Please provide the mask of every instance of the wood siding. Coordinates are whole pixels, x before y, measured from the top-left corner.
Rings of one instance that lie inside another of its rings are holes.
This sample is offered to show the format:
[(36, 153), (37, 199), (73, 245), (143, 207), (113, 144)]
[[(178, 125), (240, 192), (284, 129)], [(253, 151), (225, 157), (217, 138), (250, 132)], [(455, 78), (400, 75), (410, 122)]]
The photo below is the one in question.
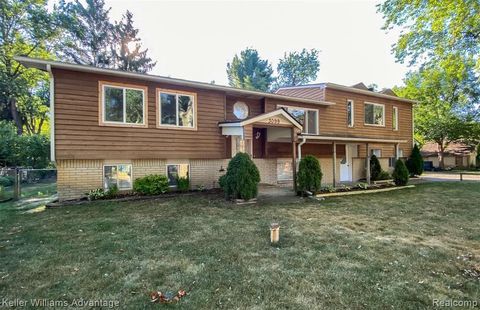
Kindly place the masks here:
[[(395, 100), (336, 90), (327, 88), (325, 91), (325, 100), (336, 104), (332, 106), (324, 106), (312, 104), (293, 103), (289, 104), (290, 106), (314, 109), (318, 109), (319, 135), (331, 135), (345, 137), (353, 137), (404, 140), (408, 142), (399, 144), (399, 148), (403, 150), (405, 157), (410, 155), (413, 141), (412, 130), (412, 104)], [(364, 102), (377, 103), (385, 105), (385, 127), (364, 125)], [(394, 157), (394, 146), (390, 143), (378, 143), (376, 144), (370, 144), (370, 148), (382, 149), (382, 157)], [(354, 127), (348, 127), (347, 122), (347, 110), (346, 108), (347, 100), (354, 100)], [(266, 99), (265, 110), (267, 112), (277, 109), (277, 106), (285, 103), (278, 100)], [(394, 106), (398, 108), (399, 126), (399, 130), (393, 130), (392, 116)], [(365, 143), (354, 143), (359, 145), (359, 156), (365, 157)]]
[[(201, 159), (226, 158), (226, 138), (222, 135), (217, 123), (225, 119), (225, 96), (221, 92), (207, 91), (139, 80), (121, 78), (110, 76), (62, 70), (54, 70), (55, 84), (55, 146), (57, 159), (135, 159), (158, 158), (196, 158)], [(138, 128), (114, 126), (99, 126), (99, 102), (98, 87), (99, 81), (125, 83), (148, 87), (148, 128)], [(155, 88), (163, 88), (181, 90), (197, 93), (197, 131), (157, 128), (158, 112), (155, 101)]]
[(246, 98), (232, 97), (228, 96), (226, 99), (226, 120), (232, 121), (236, 121), (240, 120), (233, 114), (233, 105), (238, 101), (244, 102), (248, 106), (249, 110), (248, 118), (250, 118), (261, 114), (264, 113), (264, 100), (262, 99), (250, 99)]

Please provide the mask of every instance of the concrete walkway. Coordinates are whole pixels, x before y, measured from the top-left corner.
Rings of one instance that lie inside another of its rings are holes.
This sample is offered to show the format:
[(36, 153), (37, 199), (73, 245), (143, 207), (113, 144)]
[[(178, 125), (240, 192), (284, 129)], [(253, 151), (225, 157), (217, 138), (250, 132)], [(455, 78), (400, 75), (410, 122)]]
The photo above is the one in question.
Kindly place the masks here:
[[(420, 177), (421, 180), (426, 181), (436, 182), (455, 181), (460, 181), (460, 172), (454, 171), (437, 172), (433, 172), (425, 171)], [(480, 181), (480, 173), (475, 174), (477, 175), (463, 175), (463, 180), (466, 181)]]

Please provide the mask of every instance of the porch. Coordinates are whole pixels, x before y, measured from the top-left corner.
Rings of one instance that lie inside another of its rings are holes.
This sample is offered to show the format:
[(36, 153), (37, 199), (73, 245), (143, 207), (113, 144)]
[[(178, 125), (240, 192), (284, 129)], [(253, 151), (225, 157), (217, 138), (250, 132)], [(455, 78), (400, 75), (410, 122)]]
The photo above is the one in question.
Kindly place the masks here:
[[(336, 186), (357, 181), (364, 178), (370, 184), (370, 160), (372, 153), (376, 153), (384, 170), (392, 170), (394, 161), (401, 157), (399, 144), (408, 142), (402, 140), (320, 135), (314, 135), (302, 133), (302, 125), (283, 108), (241, 121), (219, 123), (223, 133), (227, 140), (227, 152), (229, 157), (233, 157), (237, 152), (245, 152), (251, 155), (260, 172), (263, 183), (291, 187), (295, 189), (298, 164), (302, 156), (311, 155), (316, 157), (320, 162), (323, 175), (322, 184)], [(383, 152), (386, 156), (378, 156)]]

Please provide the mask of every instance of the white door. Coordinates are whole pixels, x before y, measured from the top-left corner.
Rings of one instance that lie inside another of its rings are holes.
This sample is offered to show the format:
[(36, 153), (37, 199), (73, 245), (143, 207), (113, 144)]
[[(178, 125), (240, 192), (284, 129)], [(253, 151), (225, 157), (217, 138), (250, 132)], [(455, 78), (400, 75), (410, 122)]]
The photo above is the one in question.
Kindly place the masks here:
[(356, 145), (348, 145), (348, 143), (345, 147), (345, 155), (340, 161), (340, 182), (351, 182), (352, 180), (352, 157), (357, 155), (353, 154), (356, 153)]

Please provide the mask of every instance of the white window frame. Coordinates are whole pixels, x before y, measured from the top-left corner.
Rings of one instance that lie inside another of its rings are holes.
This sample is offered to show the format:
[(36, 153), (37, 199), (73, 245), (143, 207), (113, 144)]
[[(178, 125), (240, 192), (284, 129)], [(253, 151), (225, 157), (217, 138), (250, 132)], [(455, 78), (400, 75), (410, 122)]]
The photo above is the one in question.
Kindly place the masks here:
[[(382, 156), (382, 150), (380, 149), (371, 149), (371, 153), (370, 156), (374, 155), (378, 158), (381, 158)], [(375, 153), (375, 151), (378, 151), (379, 155), (378, 157)]]
[[(364, 125), (367, 126), (381, 127), (385, 127), (385, 104), (382, 104), (370, 102), (364, 102)], [(366, 117), (365, 109), (367, 105), (379, 106), (382, 107), (383, 112), (382, 113), (382, 124), (374, 124), (366, 123), (365, 117)]]
[(103, 164), (102, 171), (102, 180), (103, 186), (102, 186), (104, 190), (107, 190), (109, 188), (105, 188), (105, 167), (109, 166), (107, 167), (116, 166), (117, 168), (117, 173), (118, 171), (118, 166), (122, 165), (126, 166), (130, 166), (131, 176), (131, 186), (128, 188), (120, 188), (118, 185), (118, 177), (117, 180), (117, 187), (119, 191), (121, 191), (132, 190), (133, 188), (134, 177), (133, 166), (131, 163), (119, 163), (117, 164), (113, 163), (111, 164)]
[[(190, 173), (190, 164), (188, 163), (167, 163), (165, 167), (166, 171), (165, 175), (167, 178), (168, 181), (168, 167), (170, 166), (174, 166), (187, 165), (188, 169), (188, 178), (190, 182), (191, 171)], [(174, 188), (178, 187), (176, 186), (178, 185), (170, 185), (169, 183), (169, 187)]]
[[(347, 125), (349, 128), (353, 128), (355, 123), (354, 118), (355, 120), (355, 114), (354, 109), (355, 105), (354, 104), (354, 100), (348, 99), (347, 102)], [(348, 114), (348, 105), (351, 104), (351, 123), (349, 123)]]
[[(287, 109), (304, 110), (305, 114), (305, 118), (304, 123), (302, 126), (303, 127), (302, 134), (306, 134), (317, 135), (319, 134), (319, 110), (317, 109), (307, 108), (295, 106), (283, 105), (277, 105), (277, 108), (283, 108)], [(308, 113), (305, 113), (308, 111), (314, 111), (316, 114), (316, 120), (317, 118), (316, 125), (316, 129), (315, 127), (316, 133), (308, 133), (304, 131), (307, 129), (306, 123), (307, 125), (308, 123)]]
[(399, 107), (395, 106), (393, 108), (393, 112), (392, 119), (395, 115), (394, 120), (392, 120), (393, 125), (393, 129), (394, 131), (398, 131), (399, 129), (399, 115), (398, 108)]
[(403, 149), (398, 148), (397, 151), (397, 158), (402, 158), (404, 157), (404, 153)]
[[(102, 113), (101, 124), (106, 125), (136, 126), (142, 127), (146, 127), (146, 122), (148, 105), (146, 103), (146, 95), (145, 88), (141, 87), (137, 87), (124, 85), (124, 86), (106, 82), (101, 82), (101, 111)], [(110, 121), (106, 120), (106, 111), (105, 106), (106, 102), (105, 98), (106, 94), (105, 87), (111, 88), (122, 89), (123, 93), (123, 121), (119, 122), (120, 121)], [(142, 117), (142, 123), (130, 123), (126, 122), (126, 90), (128, 89), (142, 92), (142, 102), (143, 106)]]
[[(157, 88), (156, 91), (157, 103), (158, 111), (158, 115), (157, 128), (165, 128), (187, 130), (197, 130), (197, 97), (196, 93), (186, 92), (167, 89), (163, 89)], [(162, 124), (162, 115), (161, 98), (161, 94), (175, 95), (176, 99), (176, 125), (168, 124)], [(178, 110), (179, 104), (178, 100), (179, 96), (187, 96), (192, 98), (193, 106), (193, 127), (187, 126), (180, 126), (179, 123)]]

